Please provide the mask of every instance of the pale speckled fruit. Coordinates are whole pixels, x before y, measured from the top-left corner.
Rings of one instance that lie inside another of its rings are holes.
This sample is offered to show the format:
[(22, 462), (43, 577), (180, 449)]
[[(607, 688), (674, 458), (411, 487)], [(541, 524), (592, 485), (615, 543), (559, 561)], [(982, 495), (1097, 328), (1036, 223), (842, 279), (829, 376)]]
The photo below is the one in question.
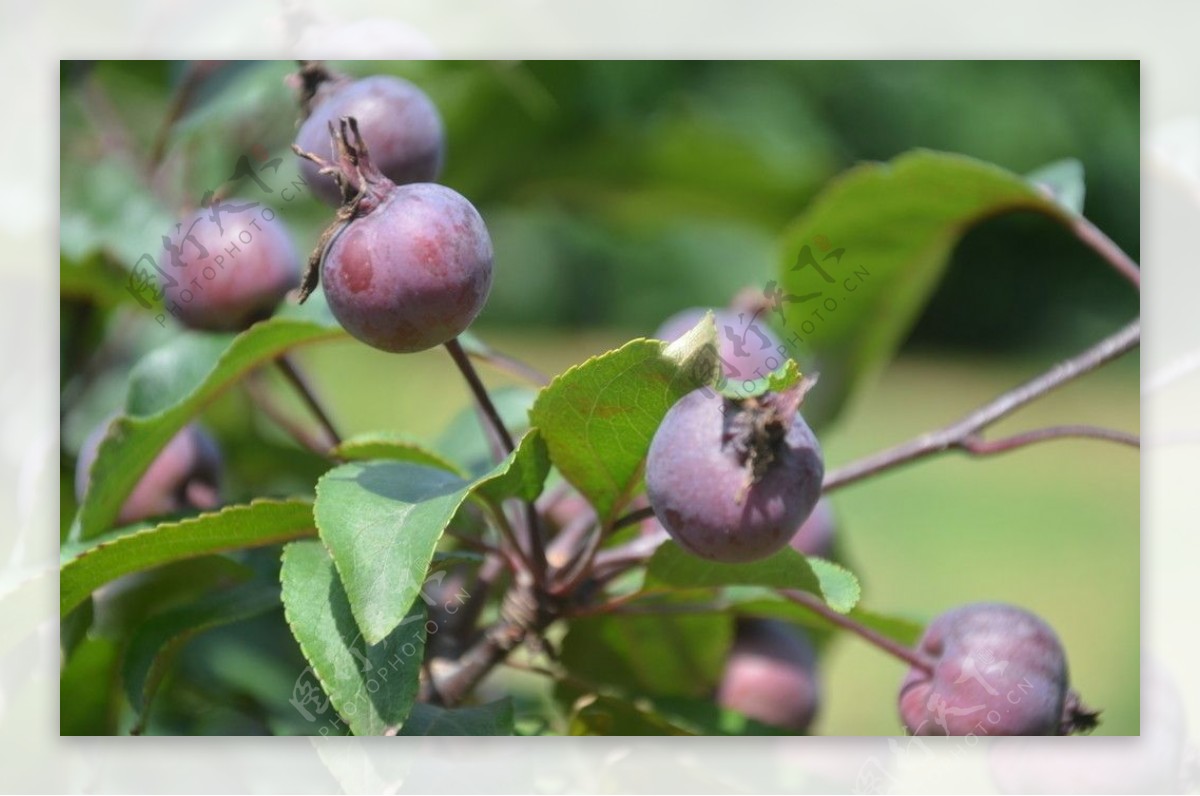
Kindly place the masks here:
[(469, 201), (449, 188), (434, 184), (420, 183), (389, 188), (381, 193), (381, 203), (366, 215), (354, 220), (333, 241), (326, 252), (321, 277), (327, 301), (335, 317), (352, 336), (380, 350), (399, 353), (420, 351), (447, 342), (466, 329), (484, 306), (492, 283), (493, 247), (483, 219)]
[[(197, 424), (187, 426), (174, 436), (151, 463), (122, 506), (117, 520), (119, 524), (128, 524), (144, 519), (193, 509), (210, 511), (219, 505), (218, 493), (221, 467), (221, 458), (215, 440)], [(87, 489), (100, 444), (106, 435), (111, 421), (107, 419), (87, 437), (79, 452), (75, 480), (76, 498), (81, 501)]]
[(1042, 619), (1023, 609), (998, 603), (980, 603), (963, 606), (940, 615), (928, 626), (917, 647), (936, 663), (932, 674), (919, 667), (911, 667), (901, 687), (899, 697), (900, 716), (909, 732), (919, 735), (1059, 735), (1068, 696), (1068, 674), (1064, 651), (1056, 634)]
[(657, 519), (677, 543), (694, 554), (710, 560), (733, 563), (761, 559), (785, 547), (813, 509), (820, 495), (824, 466), (818, 441), (798, 413), (783, 437), (766, 472), (751, 486), (747, 468), (726, 428), (744, 411), (737, 402), (721, 397), (702, 387), (681, 398), (666, 414), (651, 443), (646, 464), (646, 490)]
[[(437, 108), (423, 91), (408, 81), (390, 76), (372, 76), (340, 85), (335, 85), (318, 95), (321, 99), (299, 130), (296, 141), (301, 150), (318, 155), (327, 160), (335, 160), (328, 124), (337, 125), (342, 117), (354, 117), (372, 161), (389, 179), (398, 184), (429, 182), (436, 179), (440, 171), (444, 152), (444, 128)], [(319, 166), (304, 159), (300, 165), (301, 175), (318, 198), (333, 206), (341, 205), (341, 194), (333, 178), (319, 173)]]
[(814, 649), (806, 634), (800, 629), (776, 620), (744, 619), (738, 620), (735, 641), (728, 658), (717, 693), (717, 702), (724, 708), (737, 711), (755, 720), (798, 733), (808, 730), (819, 708), (820, 694)]
[[(234, 199), (220, 202), (226, 209), (219, 212), (219, 226), (209, 209), (203, 209), (184, 219), (170, 239), (171, 250), (164, 248), (159, 266), (176, 284), (160, 276), (166, 310), (188, 327), (211, 331), (240, 331), (256, 321), (269, 317), (288, 292), (299, 285), (300, 279), (299, 256), (282, 221), (271, 209), (250, 200)], [(174, 264), (176, 257), (182, 266)]]
[[(713, 310), (719, 351), (724, 377), (737, 381), (762, 378), (785, 363), (788, 358), (784, 347), (763, 317), (753, 318), (751, 313), (739, 313), (732, 310)], [(690, 308), (676, 313), (663, 322), (654, 335), (656, 339), (674, 341), (692, 329), (704, 316), (707, 310), (703, 308)]]

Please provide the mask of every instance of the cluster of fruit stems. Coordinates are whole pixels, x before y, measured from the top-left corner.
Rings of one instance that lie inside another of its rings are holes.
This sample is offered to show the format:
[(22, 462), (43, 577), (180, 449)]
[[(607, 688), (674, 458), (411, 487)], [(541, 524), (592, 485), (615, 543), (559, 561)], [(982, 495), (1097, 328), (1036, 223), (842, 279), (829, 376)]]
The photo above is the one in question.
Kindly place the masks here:
[[(628, 603), (650, 596), (643, 592), (624, 595), (602, 603), (571, 600), (586, 582), (596, 594), (612, 579), (648, 561), (658, 540), (641, 538), (615, 549), (599, 550), (601, 541), (616, 530), (654, 516), (650, 508), (634, 510), (601, 529), (592, 519), (563, 528), (554, 542), (558, 552), (564, 553), (567, 562), (551, 571), (535, 507), (527, 502), (519, 512), (488, 511), (502, 539), (499, 547), (455, 535), (456, 540), (488, 553), (472, 590), (479, 608), (506, 568), (515, 573), (513, 588), (522, 590), (530, 610), (519, 618), (503, 617), (436, 678), (428, 677), (424, 697), (450, 706), (463, 700), (485, 675), (525, 640), (540, 640), (540, 633), (556, 618), (598, 613), (636, 612), (640, 607)], [(1140, 320), (1135, 320), (1112, 335), (948, 425), (827, 473), (822, 490), (825, 494), (921, 458), (954, 450), (973, 456), (994, 455), (1044, 441), (1069, 437), (1098, 439), (1139, 447), (1137, 435), (1089, 425), (1064, 425), (1037, 429), (994, 440), (983, 439), (982, 432), (1018, 409), (1135, 348), (1140, 343)], [(514, 442), (473, 365), (471, 355), (542, 387), (548, 381), (543, 374), (518, 360), (482, 346), (473, 346), (469, 355), (456, 338), (444, 345), (470, 388), (497, 459), (514, 451)], [(780, 595), (910, 665), (930, 669), (933, 663), (917, 650), (901, 644), (828, 607), (819, 597), (800, 591), (780, 590)], [(1105, 259), (1116, 271), (1140, 290), (1140, 269), (1111, 239), (1080, 215), (1071, 227), (1078, 238)], [(335, 446), (340, 439), (322, 405), (292, 360), (284, 356), (276, 364), (312, 411)], [(330, 449), (276, 411), (271, 416), (306, 446), (327, 456)], [(646, 606), (643, 610), (697, 610), (697, 606)], [(563, 676), (541, 667), (526, 667), (541, 673)], [(474, 633), (473, 622), (462, 623), (464, 632)], [(269, 401), (255, 401), (269, 411)]]

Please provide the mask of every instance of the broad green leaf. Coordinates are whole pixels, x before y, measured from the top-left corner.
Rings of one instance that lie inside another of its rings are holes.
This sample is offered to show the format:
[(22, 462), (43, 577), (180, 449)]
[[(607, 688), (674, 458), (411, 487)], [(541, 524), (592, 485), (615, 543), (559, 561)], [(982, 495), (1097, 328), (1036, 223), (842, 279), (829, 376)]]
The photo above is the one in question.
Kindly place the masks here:
[(180, 648), (198, 633), (265, 613), (280, 606), (280, 590), (277, 584), (258, 581), (206, 596), (200, 600), (153, 616), (136, 630), (129, 641), (122, 666), (122, 676), (127, 697), (139, 716), (139, 726), (145, 723), (145, 715), (164, 674)]
[(65, 616), (99, 587), (118, 578), (180, 560), (242, 548), (263, 546), (316, 534), (312, 504), (299, 500), (278, 501), (258, 500), (247, 505), (231, 506), (217, 512), (146, 528), (117, 531), (85, 543), (67, 545), (63, 547), (60, 575), (60, 615)]
[(742, 736), (747, 735), (789, 735), (793, 734), (783, 729), (754, 720), (736, 711), (723, 709), (711, 699), (667, 697), (659, 699), (650, 699), (654, 712), (675, 726), (689, 731), (693, 734), (705, 736), (724, 735)]
[(527, 501), (532, 501), (540, 495), (550, 470), (550, 460), (545, 443), (538, 429), (533, 429), (518, 441), (516, 452), (508, 457), (478, 482), (475, 490), (477, 494), (496, 503), (512, 496)]
[(353, 462), (333, 469), (318, 481), (315, 514), (320, 535), (335, 561), (354, 616), (369, 644), (380, 643), (405, 616), (419, 593), (440, 536), (467, 495), (469, 483), (443, 469), (399, 461)]
[(587, 693), (580, 696), (571, 704), (568, 720), (568, 734), (575, 736), (650, 736), (691, 735), (689, 731), (673, 725), (646, 706), (608, 694)]
[(532, 424), (541, 430), (554, 465), (596, 508), (603, 523), (611, 520), (640, 480), (642, 464), (654, 434), (667, 410), (688, 392), (713, 383), (717, 369), (715, 329), (709, 314), (691, 331), (670, 345), (656, 340), (637, 339), (618, 349), (593, 358), (563, 373), (541, 392), (530, 413)]
[[(606, 615), (579, 618), (572, 621), (562, 643), (560, 663), (577, 679), (596, 686), (616, 688), (631, 695), (706, 697), (717, 683), (732, 640), (732, 618), (715, 614), (668, 614)], [(559, 687), (559, 696), (573, 702), (580, 692), (572, 685)]]
[(568, 732), (573, 735), (629, 736), (684, 735), (698, 736), (789, 735), (786, 731), (756, 721), (734, 711), (722, 709), (710, 698), (671, 697), (630, 699), (613, 693), (584, 694), (572, 704), (568, 724)]
[(421, 703), (415, 704), (399, 735), (404, 736), (506, 736), (514, 735), (514, 710), (511, 698), (505, 698), (474, 707), (468, 707), (449, 710)]
[(248, 372), (298, 345), (335, 338), (345, 333), (316, 309), (309, 311), (311, 318), (303, 320), (285, 314), (255, 325), (238, 336), (185, 333), (170, 344), (149, 354), (132, 372), (125, 415), (114, 420), (93, 464), (90, 486), (75, 520), (71, 538), (90, 539), (110, 528), (124, 502), (144, 472), (168, 441), (207, 405)]
[(777, 304), (783, 319), (776, 329), (807, 372), (820, 372), (820, 383), (806, 401), (805, 417), (818, 424), (834, 418), (848, 396), (883, 366), (903, 340), (932, 293), (956, 244), (971, 226), (993, 216), (1017, 210), (1038, 211), (1069, 224), (1072, 215), (1026, 179), (993, 165), (960, 155), (918, 150), (901, 156), (890, 162), (859, 165), (830, 183), (783, 236), (778, 285), (767, 297)]
[(686, 589), (743, 585), (807, 591), (821, 596), (836, 611), (846, 613), (854, 607), (861, 594), (857, 579), (845, 569), (826, 560), (806, 557), (790, 548), (785, 548), (770, 556), (755, 562), (732, 564), (717, 563), (690, 554), (673, 542), (666, 542), (655, 551), (647, 567), (646, 586), (651, 589), (655, 584)]
[(1082, 214), (1086, 190), (1083, 165), (1078, 159), (1068, 158), (1050, 163), (1028, 174), (1025, 179), (1048, 190), (1056, 201), (1067, 210), (1075, 214)]
[(94, 601), (89, 597), (60, 620), (60, 645), (63, 661), (69, 660), (74, 651), (82, 641), (86, 638), (94, 620)]
[(59, 286), (60, 298), (87, 300), (101, 307), (110, 307), (134, 301), (133, 296), (126, 288), (127, 276), (115, 266), (110, 266), (108, 260), (100, 254), (93, 254), (79, 261), (73, 261), (64, 256), (60, 258)]
[(419, 593), (442, 533), (473, 488), (492, 501), (515, 494), (531, 500), (539, 492), (549, 464), (536, 431), (523, 437), (516, 451), (474, 484), (440, 468), (400, 461), (351, 462), (331, 470), (318, 481), (315, 515), (318, 528), (335, 561), (355, 617), (369, 643), (377, 643), (403, 619)]
[(443, 469), (461, 477), (466, 477), (466, 473), (458, 466), (405, 435), (394, 432), (381, 431), (362, 434), (344, 440), (330, 452), (336, 457), (348, 461), (382, 459), (413, 462)]
[(425, 642), (425, 605), (419, 600), (412, 601), (402, 622), (376, 644), (366, 643), (356, 624), (347, 597), (327, 550), (317, 541), (291, 543), (284, 549), (281, 577), (286, 620), (319, 682), (338, 713), (356, 735), (379, 735), (395, 732), (403, 725), (416, 699)]
[(795, 360), (788, 359), (785, 363), (774, 371), (761, 378), (741, 381), (726, 379), (718, 386), (718, 390), (722, 395), (736, 399), (740, 399), (759, 396), (769, 391), (777, 392), (795, 386), (803, 377)]

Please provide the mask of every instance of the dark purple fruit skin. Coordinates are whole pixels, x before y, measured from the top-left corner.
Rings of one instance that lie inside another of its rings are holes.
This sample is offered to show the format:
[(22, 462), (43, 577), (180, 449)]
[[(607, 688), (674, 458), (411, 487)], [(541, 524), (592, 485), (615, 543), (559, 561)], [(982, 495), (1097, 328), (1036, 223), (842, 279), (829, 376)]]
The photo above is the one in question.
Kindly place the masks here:
[[(217, 507), (221, 460), (215, 440), (197, 424), (187, 426), (171, 439), (146, 470), (121, 508), (117, 522), (122, 525), (153, 517), (192, 509), (209, 510)], [(87, 437), (80, 450), (76, 469), (75, 488), (77, 500), (82, 501), (90, 480), (90, 471), (96, 459), (100, 444), (106, 435), (111, 421), (106, 420)]]
[[(240, 331), (257, 321), (269, 317), (288, 292), (300, 283), (300, 262), (298, 254), (281, 220), (268, 208), (260, 204), (246, 209), (220, 211), (220, 227), (207, 209), (200, 210), (183, 220), (170, 241), (183, 267), (175, 267), (170, 251), (164, 249), (161, 270), (175, 279), (174, 285), (162, 277), (165, 307), (172, 315), (191, 328), (209, 331)], [(256, 203), (248, 200), (223, 200), (222, 205), (239, 208)]]
[(816, 655), (811, 643), (802, 630), (776, 620), (743, 619), (738, 621), (735, 641), (728, 658), (717, 693), (717, 701), (721, 707), (738, 712), (758, 721), (798, 733), (808, 731), (819, 707), (820, 693), (816, 670)]
[[(425, 93), (408, 81), (390, 76), (373, 76), (334, 87), (328, 92), (301, 126), (295, 142), (301, 149), (331, 161), (335, 160), (329, 129), (331, 121), (336, 127), (341, 117), (354, 117), (373, 163), (396, 184), (432, 182), (440, 173), (444, 152), (444, 132), (442, 120), (435, 106)], [(340, 206), (342, 197), (333, 177), (319, 174), (319, 166), (305, 159), (300, 165), (301, 175), (316, 196), (332, 206)]]
[(832, 506), (828, 499), (821, 498), (810, 515), (802, 524), (791, 540), (790, 546), (803, 555), (829, 559), (833, 553), (833, 546), (837, 525)]
[[(713, 309), (719, 351), (724, 377), (739, 381), (761, 379), (784, 364), (788, 358), (786, 349), (761, 317), (752, 319), (749, 312), (741, 316), (733, 310)], [(663, 322), (654, 335), (657, 340), (674, 341), (695, 327), (709, 310), (702, 308), (690, 308), (676, 313)]]
[(470, 325), (486, 302), (492, 282), (493, 248), (484, 221), (469, 201), (448, 187), (422, 183), (396, 187), (385, 194), (380, 205), (352, 223), (334, 239), (326, 254), (322, 269), (322, 282), (328, 303), (335, 317), (351, 335), (377, 349), (400, 353), (420, 351), (450, 341)]
[(694, 554), (710, 560), (729, 563), (752, 561), (771, 555), (786, 546), (818, 501), (825, 467), (818, 442), (801, 416), (797, 414), (771, 466), (758, 482), (747, 488), (747, 469), (724, 441), (725, 411), (734, 403), (702, 388), (683, 396), (666, 414), (651, 443), (646, 464), (646, 491), (658, 520), (677, 543)]
[(899, 697), (900, 715), (909, 732), (919, 735), (1058, 735), (1068, 689), (1068, 675), (1064, 652), (1055, 632), (1036, 615), (1014, 606), (992, 603), (978, 603), (957, 608), (939, 616), (927, 628), (917, 648), (936, 662), (932, 675), (917, 666), (910, 669), (901, 687)]

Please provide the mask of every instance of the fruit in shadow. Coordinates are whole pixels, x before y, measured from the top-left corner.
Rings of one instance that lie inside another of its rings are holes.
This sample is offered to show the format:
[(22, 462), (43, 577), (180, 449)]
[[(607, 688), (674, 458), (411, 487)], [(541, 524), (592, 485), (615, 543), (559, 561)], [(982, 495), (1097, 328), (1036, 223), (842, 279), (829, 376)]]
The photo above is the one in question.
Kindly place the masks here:
[[(212, 510), (220, 505), (219, 489), (222, 464), (220, 452), (214, 439), (197, 424), (190, 424), (175, 435), (160, 452), (143, 474), (121, 508), (116, 522), (123, 525), (149, 518), (191, 510)], [(86, 438), (78, 457), (75, 482), (76, 498), (82, 502), (91, 478), (91, 469), (96, 460), (100, 446), (110, 427), (110, 420), (103, 423)]]

